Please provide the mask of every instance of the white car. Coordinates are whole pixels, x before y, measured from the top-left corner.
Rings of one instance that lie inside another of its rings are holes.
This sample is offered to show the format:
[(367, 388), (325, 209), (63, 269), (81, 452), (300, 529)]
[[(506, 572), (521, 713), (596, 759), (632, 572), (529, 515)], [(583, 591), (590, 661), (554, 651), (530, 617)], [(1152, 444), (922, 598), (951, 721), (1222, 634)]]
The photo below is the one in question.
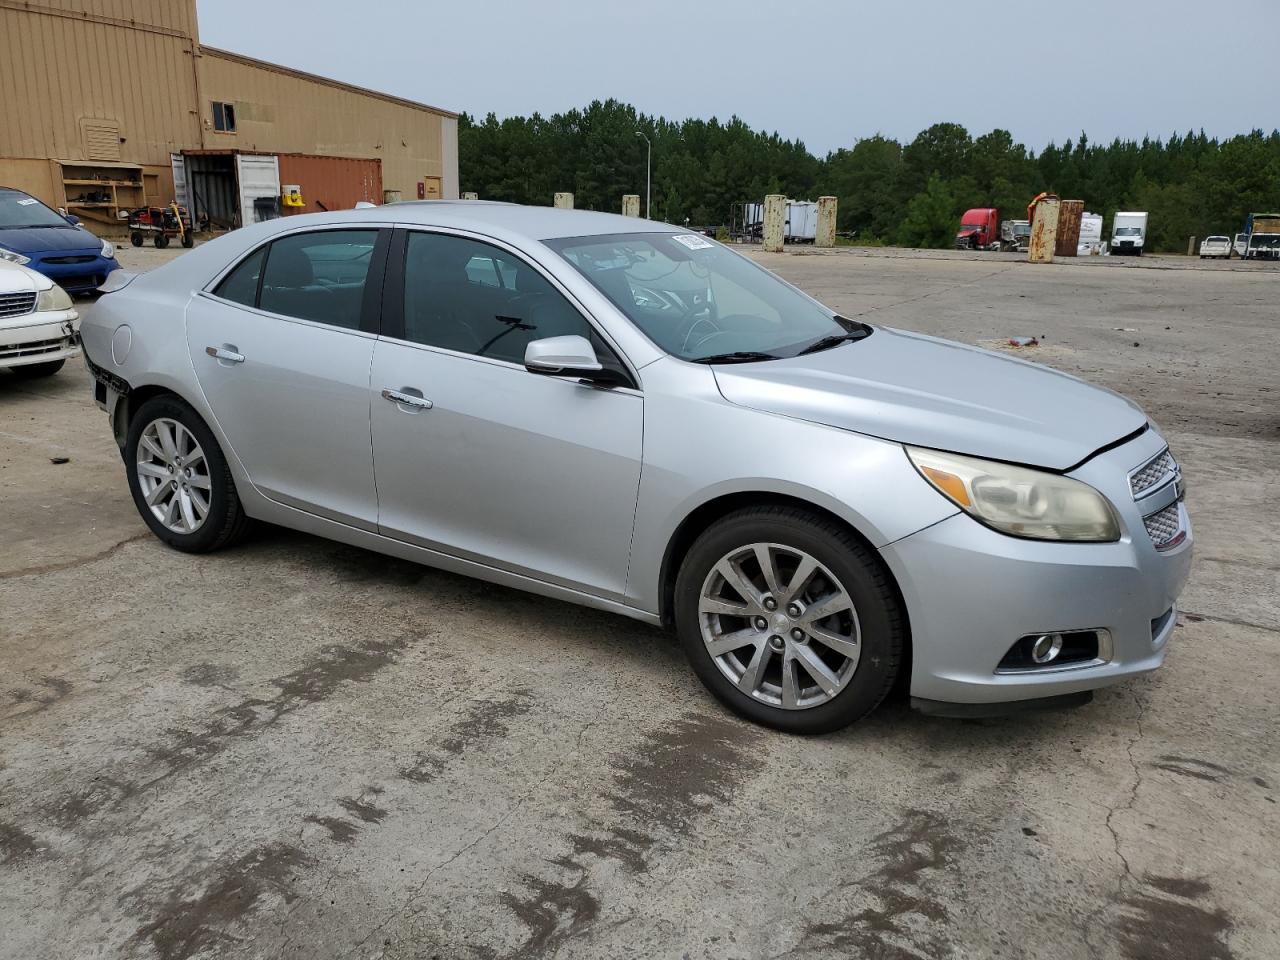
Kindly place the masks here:
[(1213, 258), (1229, 259), (1232, 251), (1232, 240), (1226, 236), (1209, 236), (1202, 241), (1199, 250), (1200, 259)]
[(51, 376), (62, 367), (66, 359), (79, 354), (79, 316), (69, 295), (49, 278), (29, 268), (0, 259), (0, 368), (9, 368), (13, 374), (28, 378)]

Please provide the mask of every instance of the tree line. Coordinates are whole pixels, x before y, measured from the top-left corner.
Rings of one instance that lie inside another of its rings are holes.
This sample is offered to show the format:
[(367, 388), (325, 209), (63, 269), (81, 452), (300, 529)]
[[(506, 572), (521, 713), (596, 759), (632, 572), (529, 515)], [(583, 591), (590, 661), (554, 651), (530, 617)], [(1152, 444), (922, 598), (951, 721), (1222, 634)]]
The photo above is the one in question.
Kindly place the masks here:
[(488, 199), (549, 206), (555, 191), (572, 191), (578, 208), (617, 211), (623, 194), (639, 193), (644, 204), (647, 145), (640, 132), (652, 143), (652, 217), (704, 228), (729, 224), (732, 203), (779, 193), (801, 200), (829, 194), (839, 198), (838, 229), (861, 242), (936, 247), (951, 246), (961, 212), (972, 207), (999, 207), (1001, 219), (1021, 219), (1031, 197), (1044, 190), (1085, 202), (1085, 210), (1105, 215), (1108, 230), (1115, 210), (1146, 210), (1150, 215), (1148, 246), (1158, 250), (1185, 250), (1187, 237), (1238, 232), (1248, 212), (1280, 209), (1280, 131), (1255, 131), (1220, 140), (1199, 132), (1094, 145), (1084, 134), (1033, 152), (1002, 128), (974, 137), (959, 123), (935, 123), (906, 144), (877, 134), (818, 158), (799, 141), (752, 129), (740, 118), (672, 121), (638, 112), (630, 105), (612, 99), (547, 117), (459, 117), (460, 188)]

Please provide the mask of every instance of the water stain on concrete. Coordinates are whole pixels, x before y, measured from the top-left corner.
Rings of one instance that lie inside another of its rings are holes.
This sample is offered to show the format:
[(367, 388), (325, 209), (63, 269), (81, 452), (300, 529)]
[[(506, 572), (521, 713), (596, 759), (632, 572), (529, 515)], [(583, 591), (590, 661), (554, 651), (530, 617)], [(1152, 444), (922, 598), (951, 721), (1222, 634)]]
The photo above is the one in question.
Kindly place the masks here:
[(1147, 876), (1143, 887), (1128, 894), (1121, 903), (1121, 913), (1116, 928), (1124, 955), (1132, 960), (1235, 960), (1226, 939), (1234, 927), (1230, 915), (1223, 909), (1203, 902), (1213, 891), (1203, 880)]
[(16, 863), (26, 859), (36, 854), (40, 848), (35, 839), (30, 835), (16, 826), (11, 824), (0, 822), (0, 864)]
[(360, 829), (359, 825), (343, 818), (327, 816), (308, 815), (303, 818), (307, 822), (323, 827), (328, 833), (330, 840), (340, 843), (350, 843), (354, 841)]
[(73, 688), (73, 684), (64, 679), (51, 676), (44, 676), (35, 681), (36, 689), (20, 688), (9, 693), (12, 708), (3, 715), (2, 719), (9, 721), (33, 716), (43, 712), (71, 695)]
[(638, 747), (616, 755), (612, 760), (614, 788), (610, 798), (613, 807), (647, 831), (659, 829), (683, 835), (703, 816), (720, 804), (726, 803), (739, 785), (761, 768), (761, 759), (738, 745), (750, 736), (750, 728), (725, 716), (688, 713), (664, 728), (648, 733)]
[(222, 665), (210, 663), (200, 663), (185, 668), (180, 675), (183, 681), (191, 685), (210, 688), (226, 688), (237, 681), (240, 675), (239, 668), (232, 665)]
[(554, 955), (562, 945), (576, 936), (597, 919), (600, 911), (600, 904), (597, 898), (586, 889), (586, 875), (569, 885), (530, 877), (524, 881), (531, 891), (527, 897), (518, 897), (509, 893), (503, 895), (503, 902), (529, 930), (529, 935), (524, 944), (509, 956), (513, 958), (540, 958)]
[[(133, 937), (135, 944), (149, 941), (160, 960), (184, 960), (206, 951), (226, 955), (234, 954), (242, 944), (241, 927), (269, 898), (289, 903), (295, 899), (292, 883), (297, 873), (310, 862), (299, 849), (289, 844), (279, 842), (259, 845), (233, 861), (216, 864), (201, 876), (182, 878), (153, 912), (153, 919), (137, 929)], [(142, 899), (136, 891), (123, 898), (134, 901)], [(193, 899), (188, 894), (194, 888), (201, 890)]]
[(417, 753), (412, 762), (399, 770), (399, 778), (420, 784), (430, 783), (444, 772), (452, 760), (473, 749), (480, 748), (509, 734), (509, 721), (528, 714), (534, 705), (530, 691), (518, 688), (500, 699), (473, 700), (464, 711), (462, 716), (451, 724), (446, 735), (437, 745)]
[(929, 889), (934, 875), (949, 868), (964, 844), (950, 829), (948, 818), (930, 811), (910, 810), (899, 824), (877, 836), (868, 847), (872, 856), (880, 860), (880, 866), (868, 876), (844, 886), (855, 890), (859, 899), (871, 903), (836, 920), (809, 923), (795, 951), (799, 956), (816, 949), (838, 950), (843, 955), (891, 958), (941, 957), (950, 954), (946, 931), (949, 915), (940, 897)]
[(353, 817), (367, 824), (375, 824), (380, 823), (388, 816), (388, 811), (364, 800), (359, 798), (341, 798), (336, 802)]
[(615, 861), (634, 873), (641, 873), (647, 870), (646, 856), (655, 841), (647, 834), (621, 827), (613, 827), (600, 836), (581, 834), (570, 834), (567, 838), (572, 847), (572, 853), (556, 858), (555, 863), (568, 869), (585, 870), (584, 858), (590, 856), (602, 861)]

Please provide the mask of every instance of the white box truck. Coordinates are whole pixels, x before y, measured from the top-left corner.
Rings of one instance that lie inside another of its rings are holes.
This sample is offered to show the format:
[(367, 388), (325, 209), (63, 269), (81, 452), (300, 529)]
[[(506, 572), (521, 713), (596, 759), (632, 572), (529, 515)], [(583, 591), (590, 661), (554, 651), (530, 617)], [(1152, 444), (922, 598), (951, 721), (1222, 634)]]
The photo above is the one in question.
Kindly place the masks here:
[(1115, 255), (1142, 255), (1147, 234), (1148, 212), (1117, 212), (1114, 217), (1112, 237), (1110, 241), (1110, 254)]

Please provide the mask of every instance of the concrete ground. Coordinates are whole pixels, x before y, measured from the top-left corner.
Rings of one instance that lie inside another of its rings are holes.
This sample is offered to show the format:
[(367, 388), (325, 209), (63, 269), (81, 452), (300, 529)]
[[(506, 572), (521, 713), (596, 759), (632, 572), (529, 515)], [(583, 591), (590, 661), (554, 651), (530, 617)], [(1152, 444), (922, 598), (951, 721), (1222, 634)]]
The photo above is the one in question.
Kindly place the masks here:
[[(1280, 423), (1277, 333), (1280, 271), (1170, 259), (1027, 265), (1007, 256), (840, 250), (758, 258), (847, 315), (977, 343), (1035, 334), (1043, 343), (1020, 353), (1130, 394), (1163, 426), (1185, 467), (1198, 540), (1196, 565), (1165, 667), (1073, 712), (969, 723), (920, 717), (896, 701), (840, 735), (801, 740), (740, 723), (704, 694), (670, 637), (638, 624), (273, 528), (228, 552), (198, 558), (170, 551), (147, 533), (128, 497), (121, 463), (78, 363), (44, 383), (0, 379), (0, 958), (491, 958), (502, 957), (1273, 958), (1280, 955), (1280, 665)], [(125, 265), (144, 267), (162, 256), (125, 248)]]

